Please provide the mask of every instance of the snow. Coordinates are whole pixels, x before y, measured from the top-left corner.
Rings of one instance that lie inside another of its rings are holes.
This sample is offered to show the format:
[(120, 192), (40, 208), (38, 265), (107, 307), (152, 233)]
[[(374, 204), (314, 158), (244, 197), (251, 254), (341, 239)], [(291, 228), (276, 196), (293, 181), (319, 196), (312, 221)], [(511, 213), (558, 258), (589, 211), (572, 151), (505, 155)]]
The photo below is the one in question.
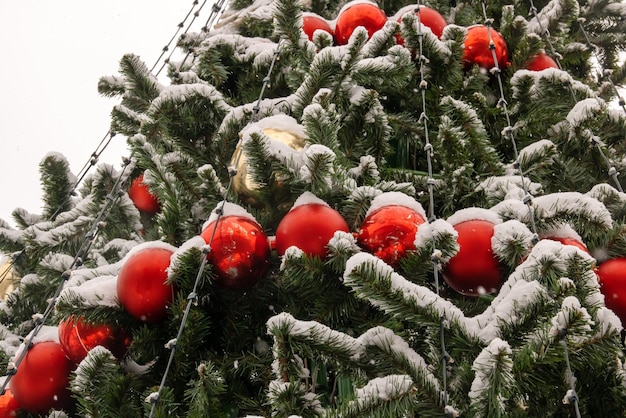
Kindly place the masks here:
[(486, 209), (477, 207), (469, 207), (467, 208), (461, 209), (456, 212), (450, 216), (446, 221), (452, 225), (453, 225), (472, 220), (481, 220), (489, 222), (493, 224), (498, 224), (502, 222), (502, 220), (499, 215), (495, 212), (491, 210)]
[[(299, 170), (300, 178), (307, 183), (312, 183), (313, 173), (315, 171), (317, 176), (325, 172), (326, 174), (324, 178), (319, 180), (329, 188), (332, 188), (333, 180), (332, 175), (334, 171), (332, 165), (336, 157), (335, 153), (329, 148), (320, 144), (314, 144), (303, 151), (302, 158), (302, 165)], [(327, 171), (320, 167), (318, 167), (317, 161), (323, 161), (327, 167)]]
[(16, 350), (17, 350), (21, 343), (21, 336), (13, 334), (4, 324), (0, 324), (0, 349), (10, 357), (15, 355)]
[(379, 173), (377, 165), (373, 156), (368, 155), (360, 157), (359, 165), (348, 170), (349, 174), (356, 178), (360, 178), (365, 171), (371, 176), (377, 179), (379, 178)]
[(112, 359), (115, 359), (110, 351), (102, 346), (97, 346), (88, 351), (86, 356), (78, 365), (74, 373), (75, 376), (72, 381), (72, 389), (77, 392), (81, 392), (85, 390), (90, 380), (90, 370), (92, 370), (98, 365), (94, 359), (103, 356), (108, 356)]
[(519, 160), (523, 162), (531, 160), (539, 156), (553, 153), (556, 149), (556, 145), (551, 141), (546, 139), (542, 139), (530, 144), (519, 151)]
[[(495, 338), (479, 354), (474, 361), (472, 366), (475, 376), (468, 395), (472, 404), (477, 404), (480, 409), (480, 403), (487, 399), (497, 400), (499, 410), (505, 410), (505, 404), (506, 400), (500, 392), (493, 398), (493, 393), (488, 393), (492, 379), (496, 373), (500, 376), (505, 376), (504, 381), (498, 382), (504, 386), (509, 386), (514, 383), (512, 373), (513, 367), (513, 363), (510, 358), (512, 351), (508, 343), (499, 338)], [(496, 368), (499, 369), (497, 373), (492, 370)]]
[(575, 104), (566, 117), (566, 119), (572, 127), (576, 127), (582, 124), (586, 120), (591, 117), (595, 117), (597, 113), (601, 111), (605, 106), (604, 101), (598, 98), (590, 98), (579, 101)]
[(413, 381), (409, 376), (403, 375), (387, 375), (389, 376), (371, 379), (364, 387), (360, 388), (355, 391), (355, 400), (350, 402), (355, 402), (361, 407), (365, 409), (365, 405), (377, 403), (377, 400), (391, 400), (400, 397), (410, 391), (413, 386)]
[[(429, 244), (431, 247), (433, 239), (437, 241), (446, 236), (449, 236), (456, 241), (458, 237), (458, 233), (451, 224), (446, 221), (441, 219), (438, 219), (433, 222), (420, 225), (416, 233), (414, 243), (415, 247), (418, 249), (426, 248)], [(441, 261), (445, 263), (449, 261), (450, 257), (441, 257)], [(454, 253), (458, 252), (459, 247), (457, 242), (456, 244)]]
[[(578, 344), (584, 342), (586, 338), (578, 333), (582, 330), (587, 332), (591, 331), (593, 325), (593, 321), (586, 308), (582, 307), (580, 301), (576, 298), (572, 296), (565, 297), (561, 304), (561, 309), (557, 312), (556, 316), (552, 318), (552, 325), (548, 333), (556, 341), (562, 329), (568, 331), (567, 338)], [(575, 332), (571, 331), (572, 319), (576, 324)], [(582, 326), (578, 323), (583, 322)]]
[(511, 242), (522, 243), (527, 252), (532, 248), (532, 239), (534, 235), (526, 225), (517, 220), (510, 220), (494, 226), (494, 234), (491, 240), (491, 243), (493, 251), (498, 257), (502, 257), (506, 254)]
[(356, 239), (353, 234), (348, 232), (342, 231), (335, 231), (333, 237), (329, 240), (328, 245), (334, 252), (341, 253), (350, 252), (355, 253), (361, 250), (358, 246)]
[[(211, 213), (208, 220), (202, 225), (202, 230), (204, 230), (212, 223), (217, 220), (221, 217), (232, 216), (236, 216), (247, 219), (254, 222), (258, 224), (255, 218), (246, 210), (242, 207), (234, 203), (226, 201), (220, 201), (216, 206)], [(217, 212), (222, 211), (221, 215)]]
[(64, 299), (72, 300), (72, 298), (78, 296), (84, 301), (82, 306), (100, 306), (119, 307), (117, 288), (117, 276), (112, 275), (110, 276), (101, 276), (93, 278), (77, 286), (67, 287), (60, 293), (59, 298)]
[(306, 191), (299, 196), (294, 203), (290, 211), (299, 206), (306, 205), (319, 205), (330, 206), (326, 202), (314, 195), (313, 193)]
[[(19, 346), (15, 352), (13, 359), (13, 361), (17, 361), (21, 356), (24, 350), (29, 343), (36, 344), (46, 342), (52, 342), (59, 343), (58, 326), (49, 326), (43, 325), (38, 328), (34, 328), (25, 338), (23, 343), (19, 345)], [(34, 337), (33, 335), (37, 330), (37, 333)]]
[(149, 241), (137, 245), (131, 249), (121, 261), (122, 265), (129, 259), (141, 251), (149, 249), (161, 249), (169, 251), (173, 253), (175, 252), (177, 248), (170, 244), (166, 243), (162, 241)]
[(401, 192), (385, 192), (378, 195), (373, 199), (369, 208), (366, 213), (366, 217), (383, 207), (388, 206), (393, 206), (397, 205), (406, 207), (416, 212), (421, 216), (423, 220), (426, 220), (427, 216), (425, 211), (420, 203), (413, 198)]
[(607, 229), (612, 228), (613, 222), (610, 213), (604, 205), (596, 199), (582, 194), (578, 192), (560, 192), (537, 197), (532, 200), (535, 208), (535, 216), (546, 218), (554, 217), (558, 214), (577, 215), (587, 218)]
[(247, 134), (250, 129), (273, 129), (288, 132), (298, 137), (303, 138), (307, 137), (304, 127), (298, 123), (296, 119), (290, 116), (282, 114), (278, 114), (260, 119), (260, 120), (253, 123), (242, 129), (241, 134), (243, 135)]
[(555, 225), (550, 228), (545, 229), (541, 230), (540, 234), (540, 238), (571, 238), (576, 240), (582, 244), (583, 240), (580, 236), (569, 224), (561, 223), (562, 224)]
[(170, 266), (168, 267), (168, 271), (171, 272), (176, 271), (179, 265), (180, 258), (192, 248), (196, 248), (202, 250), (207, 244), (201, 236), (197, 235), (184, 242), (180, 247), (176, 250), (171, 258)]

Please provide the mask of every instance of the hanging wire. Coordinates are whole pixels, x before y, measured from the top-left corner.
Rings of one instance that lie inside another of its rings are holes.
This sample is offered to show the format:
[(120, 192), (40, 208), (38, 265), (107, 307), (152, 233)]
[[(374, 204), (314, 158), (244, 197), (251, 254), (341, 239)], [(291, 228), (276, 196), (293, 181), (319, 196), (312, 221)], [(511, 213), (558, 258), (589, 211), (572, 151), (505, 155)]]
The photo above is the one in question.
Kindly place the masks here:
[[(226, 189), (224, 198), (220, 204), (215, 210), (217, 217), (214, 224), (209, 241), (202, 249), (202, 261), (199, 267), (192, 290), (187, 297), (187, 303), (176, 337), (168, 342), (165, 347), (171, 350), (166, 367), (162, 376), (160, 384), (157, 391), (151, 393), (146, 399), (147, 402), (151, 403), (150, 418), (154, 416), (159, 399), (168, 377), (174, 358), (176, 352), (177, 344), (187, 323), (192, 304), (197, 304), (197, 290), (205, 267), (207, 263), (207, 257), (211, 250), (211, 246), (221, 219), (224, 213), (224, 207), (227, 201), (229, 193), (232, 187), (234, 177), (237, 173), (236, 168), (243, 153), (239, 151), (233, 165), (229, 167), (229, 183)], [(259, 97), (253, 108), (252, 122), (260, 112), (260, 104), (263, 99), (265, 90), (268, 86), (276, 63), (279, 58), (281, 42), (279, 39), (267, 74), (263, 79), (263, 83)], [(239, 146), (244, 138), (239, 137)]]
[[(589, 138), (590, 142), (595, 146), (599, 153), (607, 168), (608, 175), (612, 178), (619, 192), (623, 192), (622, 186), (619, 180), (619, 173), (609, 160), (602, 148), (602, 144), (598, 137), (590, 133)], [(539, 17), (537, 9), (532, 0), (530, 0), (531, 7), (530, 12), (537, 21), (545, 42), (549, 46), (551, 55), (555, 61), (559, 69), (562, 70), (560, 59), (560, 54), (556, 52), (550, 39), (550, 35), (548, 30), (544, 28)], [(598, 65), (601, 65), (599, 58), (596, 53), (596, 47), (591, 42), (583, 26), (585, 18), (578, 19), (579, 25), (589, 47), (593, 52)], [(602, 73), (608, 80), (615, 94), (618, 98), (618, 103), (626, 113), (626, 103), (619, 93), (617, 89), (606, 70), (603, 70)], [(572, 97), (574, 104), (577, 100), (571, 83), (567, 83), (566, 85)]]
[(4, 393), (11, 379), (17, 372), (19, 366), (32, 346), (32, 341), (39, 333), (55, 308), (56, 302), (67, 281), (71, 276), (72, 271), (83, 264), (83, 261), (92, 245), (100, 230), (106, 225), (105, 220), (116, 202), (122, 194), (121, 187), (126, 181), (128, 177), (123, 175), (132, 160), (125, 158), (124, 165), (111, 190), (107, 195), (104, 202), (91, 227), (84, 237), (83, 241), (72, 262), (68, 268), (62, 274), (62, 279), (51, 298), (49, 299), (48, 304), (43, 314), (37, 313), (33, 315), (35, 326), (29, 335), (23, 342), (25, 349), (21, 351), (20, 355), (7, 365), (7, 375), (0, 388), (0, 393)]
[[(426, 156), (428, 175), (427, 184), (429, 197), (428, 212), (428, 222), (431, 223), (436, 220), (434, 197), (434, 187), (436, 183), (434, 179), (432, 159), (434, 155), (434, 149), (429, 137), (428, 118), (426, 108), (426, 91), (428, 87), (428, 83), (425, 79), (425, 65), (429, 62), (428, 58), (424, 56), (423, 45), (423, 38), (425, 34), (422, 29), (421, 16), (422, 1), (419, 0), (415, 13), (417, 20), (417, 32), (419, 43), (419, 68), (420, 78), (419, 89), (421, 94), (422, 106), (422, 113), (420, 114), (419, 121), (423, 126), (424, 130), (424, 138), (425, 144), (424, 149)], [(453, 409), (448, 404), (447, 370), (448, 366), (451, 362), (451, 358), (446, 348), (445, 339), (445, 313), (440, 318), (439, 331), (440, 347), (441, 351), (442, 383), (443, 388), (442, 397), (446, 416), (453, 416)], [(441, 251), (436, 248), (435, 240), (433, 240), (431, 260), (433, 264), (433, 269), (436, 293), (440, 296), (440, 287), (439, 268)]]
[[(491, 32), (491, 26), (493, 19), (488, 18), (487, 13), (485, 0), (481, 0), (481, 4), (489, 41), (489, 45), (495, 66), (491, 71), (496, 76), (500, 92), (500, 98), (498, 104), (502, 109), (506, 118), (507, 125), (502, 133), (509, 138), (513, 147), (515, 159), (514, 166), (519, 172), (523, 188), (525, 195), (522, 201), (528, 206), (533, 235), (532, 240), (533, 245), (538, 242), (538, 237), (532, 203), (532, 197), (528, 191), (520, 161), (516, 143), (505, 98), (500, 68), (499, 67), (495, 49), (496, 49)], [(564, 351), (564, 355), (566, 366), (566, 375), (569, 386), (569, 389), (566, 398), (570, 405), (573, 405), (577, 418), (580, 418), (580, 414), (575, 387), (575, 379), (570, 364), (565, 332), (562, 333), (561, 343)], [(536, 9), (533, 7), (536, 14)]]

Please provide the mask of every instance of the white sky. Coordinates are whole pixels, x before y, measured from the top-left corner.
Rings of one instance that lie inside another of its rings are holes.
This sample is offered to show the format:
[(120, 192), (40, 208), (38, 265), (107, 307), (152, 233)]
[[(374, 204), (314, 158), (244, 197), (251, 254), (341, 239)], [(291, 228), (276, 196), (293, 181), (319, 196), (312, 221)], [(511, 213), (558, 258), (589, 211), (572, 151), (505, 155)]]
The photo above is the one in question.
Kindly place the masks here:
[[(81, 170), (109, 129), (111, 107), (120, 100), (101, 97), (97, 91), (98, 79), (102, 76), (118, 74), (119, 60), (126, 53), (138, 54), (151, 68), (193, 5), (192, 0), (109, 0), (102, 2), (67, 0), (0, 0), (0, 42), (2, 54), (0, 69), (0, 184), (2, 191), (0, 198), (0, 218), (13, 223), (11, 213), (15, 207), (22, 207), (33, 213), (41, 213), (41, 194), (38, 165), (42, 158), (52, 150), (66, 156), (75, 175)], [(118, 134), (99, 160), (120, 167), (121, 156), (127, 154), (124, 137)], [(207, 3), (200, 16), (193, 24), (196, 31), (209, 17), (211, 1)]]

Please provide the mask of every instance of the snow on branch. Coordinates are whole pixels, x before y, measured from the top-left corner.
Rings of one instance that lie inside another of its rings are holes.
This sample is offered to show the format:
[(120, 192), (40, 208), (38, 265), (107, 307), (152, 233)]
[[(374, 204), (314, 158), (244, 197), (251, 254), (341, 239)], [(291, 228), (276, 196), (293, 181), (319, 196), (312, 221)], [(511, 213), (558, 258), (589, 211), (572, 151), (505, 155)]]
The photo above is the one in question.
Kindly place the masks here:
[(513, 362), (511, 358), (512, 351), (508, 343), (496, 337), (488, 346), (483, 349), (473, 362), (472, 369), (475, 373), (469, 394), (471, 406), (476, 416), (502, 416), (506, 415), (507, 390), (514, 386), (513, 366)]

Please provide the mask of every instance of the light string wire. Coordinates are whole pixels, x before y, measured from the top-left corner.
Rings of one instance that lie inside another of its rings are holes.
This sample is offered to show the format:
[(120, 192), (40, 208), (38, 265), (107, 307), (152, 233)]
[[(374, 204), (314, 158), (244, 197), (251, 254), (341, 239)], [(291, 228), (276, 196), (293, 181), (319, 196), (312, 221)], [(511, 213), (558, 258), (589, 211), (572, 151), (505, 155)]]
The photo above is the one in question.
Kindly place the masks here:
[(120, 187), (127, 181), (128, 177), (123, 175), (131, 162), (131, 159), (127, 158), (121, 171), (94, 220), (92, 225), (89, 230), (85, 235), (82, 243), (71, 264), (61, 275), (62, 280), (57, 287), (52, 297), (49, 299), (48, 304), (43, 314), (36, 313), (32, 316), (36, 326), (33, 329), (23, 341), (24, 349), (19, 353), (21, 354), (7, 365), (7, 375), (0, 387), (0, 395), (4, 393), (11, 379), (17, 372), (19, 366), (32, 346), (32, 341), (39, 333), (54, 310), (58, 298), (75, 268), (82, 266), (84, 258), (85, 258), (100, 230), (106, 225), (105, 220), (108, 215), (115, 204), (123, 194)]
[[(165, 347), (171, 350), (166, 367), (162, 376), (160, 384), (157, 390), (146, 397), (146, 402), (151, 403), (150, 418), (154, 417), (159, 399), (168, 377), (175, 355), (177, 347), (177, 343), (181, 336), (186, 325), (192, 304), (196, 306), (198, 297), (197, 290), (207, 263), (212, 244), (221, 219), (224, 214), (224, 207), (233, 184), (233, 180), (237, 173), (237, 168), (243, 152), (239, 150), (233, 164), (228, 167), (229, 178), (229, 182), (224, 194), (224, 198), (214, 210), (216, 217), (209, 241), (202, 249), (202, 260), (198, 270), (192, 290), (187, 297), (188, 302), (185, 308), (183, 316), (175, 338), (168, 341)], [(266, 76), (263, 78), (261, 90), (257, 101), (252, 109), (253, 111), (250, 122), (254, 121), (260, 110), (260, 104), (265, 94), (265, 90), (269, 85), (274, 69), (276, 63), (279, 59), (280, 53), (281, 40), (279, 40), (274, 51), (272, 59)], [(240, 149), (243, 139), (240, 135), (236, 149)]]
[[(433, 173), (433, 168), (432, 159), (434, 156), (434, 149), (429, 137), (428, 118), (426, 108), (426, 91), (428, 87), (428, 83), (425, 78), (425, 65), (430, 61), (424, 55), (423, 39), (425, 34), (422, 29), (421, 14), (422, 2), (418, 0), (418, 6), (415, 10), (415, 14), (417, 19), (417, 33), (419, 44), (419, 68), (420, 78), (419, 89), (421, 94), (422, 110), (418, 122), (422, 124), (424, 129), (424, 139), (425, 143), (424, 150), (426, 157), (428, 174), (427, 185), (429, 198), (428, 211), (428, 222), (431, 223), (436, 220), (434, 197), (434, 187), (436, 183)], [(450, 417), (454, 416), (454, 409), (448, 405), (447, 372), (448, 364), (452, 362), (451, 357), (447, 351), (445, 340), (445, 314), (441, 314), (439, 328), (439, 335), (441, 354), (442, 380), (442, 400), (445, 415)], [(441, 260), (441, 251), (436, 248), (435, 240), (432, 241), (432, 249), (431, 260), (433, 264), (433, 270), (436, 293), (440, 296), (440, 288), (439, 267)]]
[[(77, 187), (80, 185), (92, 167), (97, 164), (101, 155), (106, 149), (116, 135), (110, 128), (100, 141), (90, 156), (88, 160), (83, 166), (77, 175), (77, 179), (70, 190), (66, 199), (58, 206), (50, 217), (53, 221), (61, 211), (70, 198), (75, 195)], [(181, 23), (179, 23), (178, 28), (166, 46), (163, 47), (163, 51), (154, 64), (151, 71), (155, 68), (163, 57), (164, 53), (169, 49), (176, 36), (191, 14), (191, 13), (199, 1), (195, 0), (190, 10)], [(0, 284), (4, 281), (15, 262), (23, 252), (23, 250), (14, 254), (9, 261), (7, 268), (0, 276)], [(214, 3), (212, 15), (221, 11), (221, 5), (217, 11)], [(202, 6), (194, 13), (197, 16)], [(224, 4), (224, 0), (219, 0), (218, 3)], [(190, 23), (185, 33), (186, 33), (191, 25)], [(170, 60), (168, 56), (166, 63)]]
[[(619, 179), (619, 173), (608, 158), (602, 148), (602, 145), (598, 137), (589, 132), (589, 139), (598, 151), (607, 168), (608, 175), (612, 178), (619, 192), (624, 192)], [(530, 12), (536, 20), (546, 43), (549, 47), (551, 55), (555, 61), (559, 69), (562, 70), (562, 66), (560, 62), (561, 55), (555, 50), (551, 41), (548, 29), (544, 27), (538, 14), (538, 11), (534, 4), (533, 0), (530, 0)], [(620, 94), (610, 77), (607, 71), (603, 69), (602, 73), (608, 80), (615, 94), (618, 98), (618, 103), (626, 113), (626, 103)], [(601, 66), (600, 61), (596, 53), (596, 48), (591, 42), (583, 26), (585, 18), (578, 19), (580, 28), (586, 40), (588, 46), (593, 52), (598, 65)], [(572, 97), (574, 103), (578, 102), (571, 83), (567, 81), (566, 85)]]
[[(505, 116), (507, 124), (502, 133), (510, 139), (513, 147), (515, 159), (514, 166), (519, 172), (525, 195), (522, 201), (528, 206), (533, 235), (531, 244), (535, 245), (538, 241), (538, 237), (533, 208), (532, 203), (532, 197), (527, 189), (514, 135), (514, 130), (511, 124), (503, 87), (501, 72), (498, 62), (495, 44), (491, 33), (493, 20), (487, 17), (486, 0), (481, 0), (483, 14), (489, 40), (489, 46), (495, 66), (491, 71), (496, 76), (500, 92), (500, 98), (498, 104), (502, 109)], [(566, 394), (563, 401), (574, 407), (577, 418), (581, 418), (575, 386), (576, 379), (572, 371), (570, 363), (567, 342), (567, 329), (561, 329), (559, 335), (560, 343), (563, 347), (565, 363), (566, 383), (570, 386)], [(557, 311), (556, 299), (554, 299), (555, 306), (554, 307)]]

